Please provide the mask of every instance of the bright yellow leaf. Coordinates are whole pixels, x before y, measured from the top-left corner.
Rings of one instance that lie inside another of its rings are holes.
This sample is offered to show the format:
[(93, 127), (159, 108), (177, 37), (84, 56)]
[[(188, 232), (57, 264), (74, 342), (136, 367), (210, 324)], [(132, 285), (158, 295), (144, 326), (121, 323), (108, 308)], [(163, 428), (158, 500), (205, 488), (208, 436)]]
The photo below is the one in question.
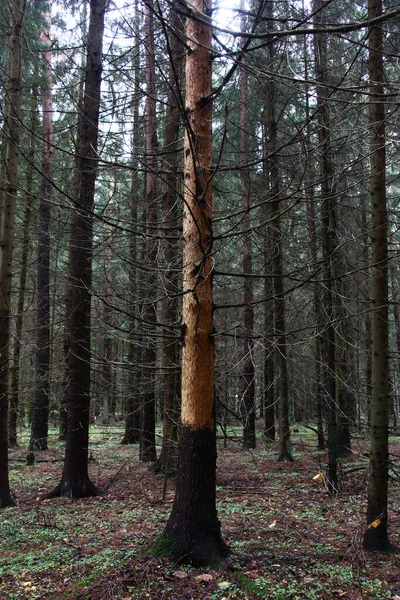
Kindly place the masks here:
[(380, 519), (376, 519), (376, 520), (372, 522), (369, 526), (369, 528), (371, 527), (376, 528), (381, 524), (381, 520)]

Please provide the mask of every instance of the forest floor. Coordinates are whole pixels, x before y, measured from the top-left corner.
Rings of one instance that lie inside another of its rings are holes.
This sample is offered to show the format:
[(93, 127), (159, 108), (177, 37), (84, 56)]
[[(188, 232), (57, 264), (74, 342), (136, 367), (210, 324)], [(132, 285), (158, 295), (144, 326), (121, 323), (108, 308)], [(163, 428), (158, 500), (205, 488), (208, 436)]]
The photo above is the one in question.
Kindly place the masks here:
[(295, 463), (277, 463), (275, 445), (264, 445), (260, 439), (256, 451), (242, 451), (239, 436), (219, 445), (217, 483), (218, 509), (224, 538), (231, 550), (231, 557), (218, 569), (192, 569), (147, 554), (146, 550), (162, 531), (171, 510), (174, 492), (174, 478), (167, 481), (138, 462), (138, 447), (121, 446), (122, 427), (95, 427), (91, 432), (91, 479), (106, 490), (103, 496), (80, 500), (65, 499), (41, 500), (41, 496), (59, 482), (62, 467), (63, 445), (52, 437), (50, 450), (37, 454), (34, 466), (26, 466), (26, 446), (10, 451), (10, 475), (17, 506), (0, 511), (0, 600), (58, 599), (71, 600), (219, 600), (241, 599), (303, 600), (340, 598), (344, 600), (400, 598), (400, 438), (391, 439), (391, 452), (395, 462), (390, 487), (389, 517), (390, 537), (395, 549), (393, 554), (370, 554), (362, 550), (361, 541), (365, 525), (366, 456), (367, 440), (354, 438), (352, 456), (342, 461), (340, 467), (341, 491), (335, 499), (329, 497), (324, 483), (314, 481), (313, 476), (326, 471), (326, 454), (315, 451), (315, 440), (310, 431), (299, 427), (293, 434)]

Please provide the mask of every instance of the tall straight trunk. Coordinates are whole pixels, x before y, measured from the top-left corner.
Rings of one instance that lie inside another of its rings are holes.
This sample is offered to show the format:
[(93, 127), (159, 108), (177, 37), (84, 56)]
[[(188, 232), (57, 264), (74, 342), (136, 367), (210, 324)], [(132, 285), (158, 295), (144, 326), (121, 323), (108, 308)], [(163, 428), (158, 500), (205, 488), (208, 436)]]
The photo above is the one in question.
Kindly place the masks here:
[(13, 0), (11, 8), (11, 35), (9, 49), (9, 78), (6, 93), (9, 99), (8, 108), (5, 118), (8, 137), (6, 146), (5, 167), (4, 171), (5, 177), (0, 243), (0, 509), (14, 504), (10, 491), (8, 472), (8, 410), (9, 392), (10, 318), (12, 265), (16, 201), (18, 185), (18, 170), (20, 127), (20, 108), (22, 65), (22, 54), (23, 22), (25, 11), (25, 0)]
[(45, 27), (42, 34), (42, 40), (47, 49), (43, 53), (45, 64), (43, 76), (44, 81), (42, 93), (43, 126), (42, 175), (40, 186), (40, 192), (37, 273), (36, 297), (35, 368), (35, 381), (32, 401), (30, 450), (47, 450), (50, 380), (49, 376), (50, 362), (50, 222), (51, 214), (50, 203), (52, 192), (53, 135), (52, 110), (52, 70), (51, 61), (52, 57), (50, 36), (51, 20), (51, 13), (47, 10), (44, 15)]
[[(162, 307), (163, 337), (161, 386), (163, 419), (163, 438), (161, 451), (153, 470), (168, 473), (176, 471), (177, 453), (177, 432), (179, 392), (178, 388), (179, 378), (177, 363), (179, 359), (179, 338), (175, 328), (179, 321), (179, 307), (177, 294), (180, 290), (180, 280), (177, 269), (179, 262), (177, 238), (178, 234), (178, 188), (179, 184), (178, 167), (178, 146), (181, 117), (180, 91), (183, 78), (184, 60), (184, 49), (180, 39), (174, 34), (169, 39), (170, 62), (169, 81), (169, 88), (165, 121), (163, 157), (164, 188), (162, 202), (163, 228), (163, 248), (165, 267), (163, 286), (165, 291)], [(173, 31), (183, 32), (183, 19), (178, 12), (171, 8), (170, 13), (170, 24)]]
[[(370, 119), (370, 188), (371, 210), (371, 249), (372, 259), (371, 282), (372, 316), (372, 355), (370, 453), (367, 503), (367, 528), (364, 534), (363, 547), (371, 551), (388, 551), (391, 547), (388, 537), (388, 518), (387, 514), (388, 492), (388, 468), (389, 458), (388, 435), (389, 358), (388, 345), (388, 262), (386, 179), (385, 126), (384, 81), (382, 23), (371, 26), (369, 33), (369, 65), (370, 87), (369, 105)], [(368, 19), (373, 19), (382, 15), (382, 0), (368, 0)]]
[(216, 441), (215, 416), (212, 269), (212, 134), (212, 51), (211, 0), (194, 0), (191, 4), (191, 11), (202, 20), (187, 17), (186, 25), (187, 43), (190, 48), (186, 63), (186, 132), (184, 146), (184, 182), (183, 255), (183, 316), (182, 391), (181, 431), (179, 441), (179, 458), (175, 500), (165, 529), (156, 546), (159, 552), (167, 553), (179, 561), (191, 562), (196, 565), (216, 564), (227, 554), (227, 548), (222, 539), (216, 507)]
[[(272, 246), (271, 225), (269, 225), (264, 236), (264, 245), (263, 249), (266, 272), (266, 276), (264, 282), (264, 294), (266, 301), (264, 311), (264, 330), (265, 336), (264, 359), (264, 436), (266, 441), (270, 442), (274, 442), (276, 437), (275, 424), (275, 391), (273, 351), (271, 343), (273, 335), (273, 286), (272, 277), (268, 277), (270, 270), (266, 267), (271, 264), (272, 250)], [(266, 185), (266, 189), (270, 188), (270, 162), (268, 159), (264, 161), (263, 168)], [(264, 212), (264, 216), (266, 223), (270, 218), (271, 209), (269, 205), (265, 203)], [(268, 123), (263, 122), (263, 139), (266, 139), (268, 128)], [(268, 145), (264, 144), (264, 155), (268, 156)]]
[[(372, 354), (371, 350), (372, 342), (372, 332), (371, 315), (369, 311), (366, 311), (365, 316), (365, 338), (364, 342), (365, 354), (365, 388), (366, 404), (367, 422), (369, 428), (370, 426), (371, 406)], [(366, 269), (370, 263), (370, 252), (369, 248), (370, 242), (367, 221), (367, 209), (364, 201), (361, 208), (362, 237), (363, 247), (363, 265)], [(370, 295), (370, 282), (369, 280), (365, 286), (365, 294), (369, 299)]]
[[(133, 115), (131, 167), (132, 165), (130, 196), (130, 227), (136, 231), (138, 219), (138, 207), (139, 185), (138, 168), (139, 134), (139, 108), (141, 96), (140, 91), (140, 32), (138, 0), (134, 2), (134, 25), (135, 53), (133, 61), (134, 79)], [(132, 311), (129, 317), (128, 360), (129, 367), (128, 376), (128, 390), (125, 411), (125, 430), (121, 444), (129, 444), (138, 443), (140, 438), (140, 407), (139, 394), (137, 388), (137, 371), (135, 365), (138, 361), (139, 351), (135, 334), (136, 318)], [(129, 291), (133, 307), (137, 294), (137, 271), (135, 265), (138, 261), (137, 252), (137, 239), (136, 232), (130, 235), (129, 244), (129, 253), (130, 261), (128, 273), (129, 281)]]
[(30, 127), (31, 135), (29, 148), (27, 157), (26, 192), (24, 201), (25, 203), (25, 208), (23, 220), (23, 231), (21, 243), (20, 266), (18, 285), (18, 290), (17, 309), (15, 321), (15, 328), (10, 381), (9, 411), (8, 420), (8, 432), (9, 446), (13, 447), (17, 445), (17, 428), (19, 408), (19, 386), (20, 360), (22, 344), (22, 334), (27, 272), (28, 270), (28, 259), (30, 228), (32, 213), (34, 163), (37, 144), (36, 143), (36, 137), (38, 129), (38, 87), (36, 81), (32, 86), (31, 94)]
[[(306, 164), (306, 171), (304, 183), (304, 193), (306, 204), (308, 243), (311, 263), (318, 260), (318, 241), (316, 228), (315, 207), (315, 197), (313, 184), (314, 172), (311, 159), (312, 153), (312, 134), (310, 124), (310, 106), (308, 89), (308, 85), (306, 89), (305, 107), (306, 125), (305, 134), (301, 138), (302, 147)], [(317, 424), (318, 449), (322, 451), (325, 447), (325, 443), (323, 421), (323, 398), (321, 376), (321, 334), (317, 329), (314, 342), (314, 367), (315, 371), (314, 380), (315, 413)], [(319, 282), (315, 282), (313, 286), (313, 305), (314, 313), (318, 330), (323, 314), (320, 293), (320, 286)], [(304, 77), (306, 82), (309, 81), (308, 54), (306, 37), (304, 37), (303, 47), (304, 55)], [(304, 0), (303, 1), (303, 12), (304, 10)]]
[[(243, 222), (244, 233), (243, 238), (243, 254), (242, 265), (244, 276), (243, 341), (243, 353), (241, 363), (241, 371), (240, 375), (241, 389), (243, 428), (243, 448), (256, 448), (255, 415), (255, 378), (253, 330), (254, 326), (252, 272), (252, 253), (250, 211), (250, 173), (248, 164), (248, 86), (246, 66), (242, 59), (240, 73), (240, 93), (241, 97), (240, 120), (240, 158), (243, 164), (240, 170), (242, 208), (244, 213)], [(244, 4), (243, 0), (240, 7), (244, 10)]]
[[(105, 295), (103, 309), (103, 325), (104, 329), (103, 340), (103, 354), (102, 375), (100, 384), (101, 388), (100, 391), (102, 399), (102, 424), (110, 424), (112, 418), (115, 418), (114, 386), (115, 382), (115, 377), (113, 365), (114, 346), (113, 339), (113, 310), (111, 305), (112, 299), (112, 243), (113, 239), (112, 232), (112, 226), (108, 226), (105, 255), (106, 267), (106, 280)], [(110, 204), (109, 219), (112, 220), (112, 198)], [(112, 189), (111, 197), (116, 190)]]
[(69, 332), (70, 345), (69, 352), (69, 408), (66, 447), (63, 471), (59, 485), (50, 493), (49, 497), (58, 495), (74, 497), (83, 497), (96, 494), (100, 491), (89, 479), (88, 468), (89, 422), (90, 406), (91, 294), (92, 272), (92, 240), (94, 196), (98, 160), (97, 147), (99, 124), (100, 96), (102, 65), (102, 48), (106, 0), (91, 0), (84, 93), (76, 166), (78, 167), (76, 206), (73, 215), (70, 243), (69, 276), (70, 299)]
[(143, 352), (143, 361), (146, 371), (146, 376), (144, 380), (144, 391), (142, 397), (142, 414), (139, 456), (142, 462), (153, 462), (156, 458), (155, 435), (155, 394), (156, 350), (154, 333), (157, 314), (155, 302), (157, 279), (155, 270), (157, 251), (157, 162), (156, 154), (157, 148), (156, 107), (154, 25), (152, 0), (150, 1), (146, 7), (145, 25), (146, 35), (146, 107), (145, 111), (146, 125), (146, 179), (145, 202), (146, 242), (145, 259), (148, 263), (149, 268), (146, 274), (143, 311), (143, 324), (146, 331)]
[[(333, 302), (332, 259), (333, 246), (332, 242), (334, 211), (332, 192), (332, 185), (330, 135), (330, 126), (325, 84), (326, 80), (326, 59), (327, 45), (326, 34), (318, 33), (314, 35), (314, 47), (316, 79), (318, 83), (317, 90), (318, 120), (318, 134), (321, 153), (320, 175), (321, 179), (322, 213), (322, 244), (324, 288), (323, 306), (327, 321), (325, 329), (325, 337), (321, 339), (322, 347), (322, 356), (324, 364), (324, 383), (328, 406), (328, 484), (331, 495), (335, 495), (337, 491), (337, 426), (336, 403), (335, 354), (335, 333), (333, 323)], [(313, 7), (315, 27), (321, 27), (321, 16), (322, 0), (314, 0)]]
[[(269, 93), (266, 106), (267, 122), (267, 133), (269, 140), (269, 152), (271, 157), (269, 162), (270, 172), (271, 217), (272, 221), (270, 230), (271, 242), (271, 261), (273, 277), (273, 288), (274, 298), (273, 305), (274, 339), (275, 348), (274, 353), (274, 373), (278, 383), (278, 422), (279, 440), (278, 461), (293, 461), (290, 440), (289, 413), (289, 395), (287, 363), (284, 290), (283, 285), (282, 228), (280, 214), (281, 207), (280, 196), (280, 176), (277, 152), (278, 146), (276, 112), (276, 88), (275, 81), (271, 80), (269, 84)], [(273, 31), (273, 3), (269, 2), (266, 6), (269, 30)], [(270, 62), (274, 62), (274, 47), (272, 43), (268, 45)]]

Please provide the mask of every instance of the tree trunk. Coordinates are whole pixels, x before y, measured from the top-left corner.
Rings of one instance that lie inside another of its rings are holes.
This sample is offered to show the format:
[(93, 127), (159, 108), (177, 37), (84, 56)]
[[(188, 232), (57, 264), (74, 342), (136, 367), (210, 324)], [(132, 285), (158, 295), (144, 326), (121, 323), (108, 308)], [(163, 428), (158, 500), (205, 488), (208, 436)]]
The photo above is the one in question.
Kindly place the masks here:
[[(165, 268), (163, 287), (165, 291), (165, 297), (162, 305), (163, 339), (161, 387), (163, 416), (163, 438), (161, 452), (153, 468), (154, 472), (175, 473), (177, 460), (177, 429), (179, 402), (179, 374), (177, 364), (179, 360), (179, 337), (175, 329), (179, 321), (177, 294), (180, 290), (180, 283), (177, 272), (179, 262), (177, 238), (178, 232), (178, 146), (182, 107), (179, 101), (180, 87), (183, 81), (184, 57), (184, 48), (178, 36), (174, 33), (169, 39), (170, 66), (169, 79), (169, 88), (164, 136), (163, 161), (164, 182), (163, 205), (163, 245)], [(183, 33), (183, 20), (180, 14), (172, 8), (170, 12), (170, 25), (173, 31)]]
[(83, 497), (98, 494), (100, 490), (89, 480), (88, 469), (89, 421), (90, 407), (90, 349), (91, 327), (92, 239), (94, 194), (98, 160), (97, 155), (102, 64), (102, 46), (106, 0), (91, 0), (83, 107), (81, 117), (79, 142), (77, 150), (78, 185), (77, 194), (77, 205), (73, 215), (70, 244), (69, 277), (70, 298), (69, 333), (70, 340), (69, 363), (69, 409), (64, 468), (60, 482), (48, 497), (59, 495), (73, 497)]
[[(278, 422), (279, 440), (278, 461), (293, 461), (290, 439), (289, 414), (289, 393), (288, 382), (284, 293), (283, 282), (282, 237), (280, 211), (280, 180), (277, 150), (278, 146), (276, 112), (276, 87), (273, 79), (269, 84), (269, 93), (266, 107), (267, 121), (267, 134), (269, 139), (270, 169), (269, 177), (271, 201), (271, 215), (272, 221), (270, 229), (271, 244), (270, 248), (272, 253), (271, 261), (273, 276), (273, 290), (274, 294), (273, 307), (274, 341), (275, 345), (274, 356), (274, 374), (278, 384)], [(267, 8), (268, 28), (273, 31), (273, 3), (269, 2)], [(274, 61), (274, 48), (272, 43), (268, 45), (270, 61)]]
[[(318, 120), (318, 135), (321, 152), (320, 174), (321, 182), (322, 210), (322, 245), (324, 286), (323, 307), (327, 322), (325, 328), (325, 335), (321, 339), (321, 348), (324, 367), (323, 378), (328, 407), (328, 483), (330, 495), (335, 495), (337, 491), (337, 426), (336, 403), (335, 352), (335, 333), (333, 324), (332, 253), (334, 249), (332, 238), (335, 233), (333, 196), (332, 191), (332, 184), (330, 136), (330, 128), (326, 87), (326, 34), (317, 32), (314, 36), (314, 48), (316, 79), (318, 83), (317, 90)], [(322, 0), (314, 0), (313, 8), (314, 14), (314, 23), (316, 27), (321, 27), (322, 19), (321, 11), (322, 7)]]
[[(372, 307), (372, 353), (370, 453), (367, 503), (367, 528), (364, 534), (363, 547), (370, 551), (387, 551), (392, 548), (388, 538), (388, 518), (387, 513), (388, 491), (388, 467), (389, 459), (388, 436), (389, 357), (388, 348), (388, 262), (386, 179), (385, 131), (384, 80), (382, 24), (378, 23), (371, 27), (369, 33), (369, 64), (370, 86), (369, 108), (370, 112), (370, 170), (371, 228), (371, 252), (372, 256), (371, 285)], [(368, 0), (368, 18), (373, 19), (382, 15), (382, 0)]]
[(152, 462), (156, 460), (155, 434), (155, 408), (156, 358), (155, 325), (157, 318), (157, 314), (155, 302), (157, 279), (155, 270), (157, 251), (157, 162), (156, 154), (157, 146), (156, 105), (155, 64), (153, 9), (151, 0), (146, 7), (145, 26), (146, 36), (146, 169), (145, 216), (146, 222), (146, 243), (145, 258), (149, 267), (145, 279), (145, 288), (143, 310), (143, 326), (147, 332), (143, 342), (143, 362), (145, 370), (144, 387), (142, 398), (141, 429), (139, 455), (141, 462)]
[(22, 52), (23, 20), (25, 12), (25, 0), (12, 0), (11, 33), (9, 52), (9, 80), (6, 93), (9, 99), (8, 111), (5, 117), (8, 138), (6, 146), (5, 169), (5, 182), (3, 198), (3, 210), (1, 227), (0, 246), (0, 509), (14, 504), (10, 491), (8, 473), (8, 423), (10, 332), (11, 283), (12, 271), (15, 213), (18, 181), (18, 169), (20, 126), (20, 105), (22, 66)]
[(30, 126), (31, 136), (27, 159), (28, 166), (27, 170), (26, 181), (25, 208), (23, 222), (23, 234), (21, 244), (20, 268), (18, 288), (17, 311), (15, 321), (15, 329), (11, 371), (10, 378), (10, 390), (8, 424), (8, 430), (9, 446), (13, 447), (17, 446), (17, 430), (19, 407), (19, 385), (20, 361), (22, 342), (22, 338), (23, 320), (28, 262), (30, 228), (32, 213), (34, 164), (36, 149), (36, 137), (38, 129), (38, 87), (36, 82), (32, 85), (31, 96), (31, 107)]
[[(134, 71), (133, 123), (132, 140), (132, 168), (130, 192), (131, 196), (130, 203), (130, 225), (133, 231), (137, 228), (138, 216), (138, 190), (139, 186), (138, 167), (139, 139), (139, 107), (141, 98), (140, 89), (140, 32), (138, 0), (135, 0), (134, 9), (135, 13), (134, 32), (135, 45), (136, 49), (133, 65)], [(134, 331), (137, 322), (132, 310), (129, 315), (128, 360), (129, 367), (128, 378), (128, 388), (125, 418), (125, 432), (120, 444), (131, 444), (138, 443), (140, 438), (140, 403), (137, 382), (138, 378), (136, 365), (139, 361), (140, 350), (137, 346), (137, 340)], [(133, 306), (137, 296), (137, 271), (135, 265), (137, 261), (137, 241), (136, 233), (130, 235), (129, 244), (129, 251), (130, 261), (128, 274), (129, 280), (129, 289), (131, 300), (131, 306)]]
[[(243, 436), (243, 447), (252, 449), (256, 447), (255, 412), (255, 379), (253, 331), (254, 325), (253, 304), (252, 265), (252, 254), (250, 208), (250, 174), (248, 164), (248, 94), (247, 71), (242, 59), (240, 74), (240, 93), (241, 97), (240, 120), (240, 159), (243, 164), (240, 171), (242, 206), (244, 214), (242, 222), (244, 231), (243, 238), (243, 255), (242, 266), (244, 274), (243, 342), (240, 379), (241, 386), (240, 393), (242, 401)], [(240, 9), (244, 10), (244, 4), (242, 0)], [(246, 22), (243, 17), (242, 26)]]
[(186, 25), (187, 42), (191, 50), (187, 55), (186, 70), (186, 131), (184, 147), (185, 164), (184, 171), (183, 268), (183, 327), (182, 382), (182, 426), (179, 441), (179, 461), (174, 504), (166, 527), (156, 546), (158, 552), (168, 554), (178, 561), (201, 565), (217, 564), (226, 555), (228, 550), (222, 539), (216, 507), (216, 446), (214, 378), (213, 307), (212, 280), (212, 185), (211, 181), (212, 147), (212, 102), (211, 98), (212, 56), (212, 26), (204, 24), (211, 18), (211, 1), (193, 0), (191, 10), (201, 21), (188, 17)]
[(36, 319), (35, 380), (31, 413), (31, 434), (29, 450), (47, 450), (50, 382), (49, 376), (50, 362), (50, 222), (51, 214), (50, 203), (52, 191), (53, 134), (52, 113), (52, 73), (51, 60), (52, 56), (50, 35), (51, 19), (51, 13), (46, 11), (44, 15), (45, 26), (42, 36), (42, 40), (47, 49), (43, 54), (45, 65), (43, 76), (44, 82), (42, 93), (43, 127), (42, 174), (40, 186), (39, 226), (36, 297)]

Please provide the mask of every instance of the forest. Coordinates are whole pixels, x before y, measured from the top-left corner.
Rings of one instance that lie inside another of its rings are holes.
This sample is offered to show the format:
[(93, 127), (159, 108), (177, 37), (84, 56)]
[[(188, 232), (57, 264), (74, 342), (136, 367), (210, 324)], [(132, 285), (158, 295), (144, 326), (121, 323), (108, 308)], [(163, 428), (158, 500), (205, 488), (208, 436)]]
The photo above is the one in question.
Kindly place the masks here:
[(0, 599), (129, 600), (400, 599), (400, 359), (399, 109), (400, 4), (393, 0), (120, 0), (6, 0), (0, 10)]

